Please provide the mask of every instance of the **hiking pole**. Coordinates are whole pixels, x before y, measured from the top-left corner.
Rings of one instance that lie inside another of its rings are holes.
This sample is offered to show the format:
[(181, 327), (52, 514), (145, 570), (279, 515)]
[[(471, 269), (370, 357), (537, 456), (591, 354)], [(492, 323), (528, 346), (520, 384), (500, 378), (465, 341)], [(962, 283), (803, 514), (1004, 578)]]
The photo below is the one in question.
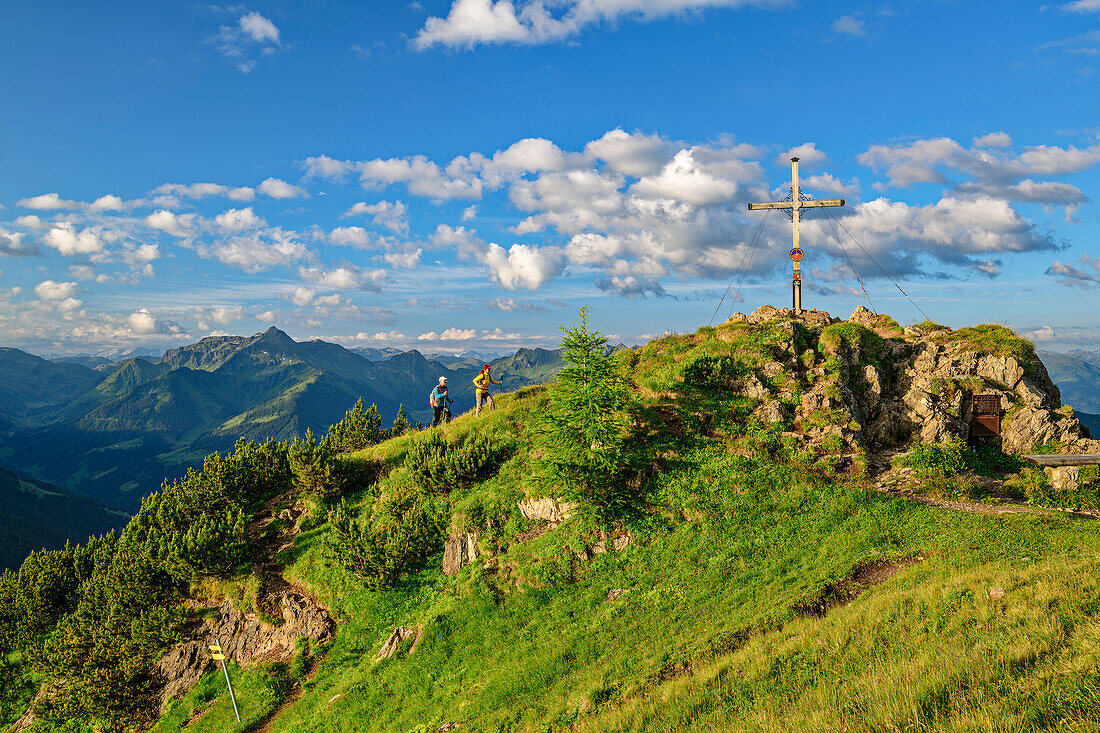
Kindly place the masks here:
[(224, 655), (221, 648), (220, 639), (216, 637), (215, 639), (216, 645), (209, 645), (209, 648), (212, 653), (212, 659), (220, 661), (226, 679), (228, 688), (237, 722), (241, 722), (238, 709), (227, 668)]

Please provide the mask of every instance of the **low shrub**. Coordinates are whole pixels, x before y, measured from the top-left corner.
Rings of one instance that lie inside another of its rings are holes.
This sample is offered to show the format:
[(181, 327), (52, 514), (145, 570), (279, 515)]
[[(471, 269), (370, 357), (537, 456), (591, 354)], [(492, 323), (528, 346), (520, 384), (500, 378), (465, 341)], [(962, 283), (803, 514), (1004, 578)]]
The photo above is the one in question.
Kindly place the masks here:
[(372, 516), (358, 515), (346, 501), (341, 501), (329, 514), (329, 528), (323, 539), (323, 554), (326, 564), (343, 567), (365, 583), (372, 590), (390, 589), (404, 573), (417, 567), (441, 548), (448, 515), (445, 506), (436, 502), (428, 492), (416, 484), (398, 487), (373, 503)]
[(511, 451), (509, 447), (483, 435), (468, 437), (453, 445), (447, 441), (439, 430), (431, 430), (425, 438), (412, 443), (407, 454), (405, 464), (416, 483), (429, 492), (447, 492), (457, 487), (465, 486), (488, 477), (501, 465)]
[(968, 468), (968, 455), (969, 449), (960, 438), (952, 438), (939, 443), (923, 444), (916, 445), (904, 456), (897, 461), (900, 465), (914, 469), (918, 475), (927, 476), (954, 476), (965, 472)]
[(728, 389), (732, 387), (737, 379), (743, 377), (747, 370), (727, 356), (700, 356), (687, 363), (683, 371), (683, 382), (690, 386), (700, 388), (709, 388)]

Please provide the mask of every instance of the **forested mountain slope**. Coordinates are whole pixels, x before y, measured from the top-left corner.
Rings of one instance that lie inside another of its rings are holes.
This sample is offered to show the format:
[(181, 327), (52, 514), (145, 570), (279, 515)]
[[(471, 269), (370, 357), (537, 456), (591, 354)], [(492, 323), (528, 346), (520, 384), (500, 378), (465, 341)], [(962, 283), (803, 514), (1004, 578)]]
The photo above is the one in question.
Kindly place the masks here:
[(0, 468), (0, 569), (17, 569), (31, 552), (44, 549), (54, 550), (64, 547), (67, 540), (85, 541), (88, 537), (123, 528), (129, 519), (128, 515), (109, 508), (89, 498), (65, 491), (41, 482), (21, 477), (10, 471)]
[[(391, 434), (370, 411), (353, 410), (320, 441), (237, 445), (232, 457), (208, 459), (203, 471), (149, 499), (119, 539), (29, 559), (20, 574), (0, 577), (1, 711), (13, 722), (31, 703), (38, 730), (159, 730), (369, 731), (968, 730), (1085, 730), (1100, 727), (1100, 671), (1094, 649), (1100, 634), (1100, 535), (1096, 476), (1085, 475), (1077, 489), (1057, 489), (1012, 454), (1022, 450), (1097, 451), (1058, 396), (1030, 345), (999, 325), (953, 331), (929, 323), (903, 329), (888, 318), (857, 312), (850, 321), (764, 309), (744, 318), (607, 357), (584, 327), (572, 329), (571, 363), (550, 388), (529, 386), (503, 398), (494, 414), (461, 417), (444, 428)], [(1009, 453), (967, 447), (957, 432), (968, 416), (953, 410), (975, 392), (1001, 395)], [(220, 674), (204, 651), (212, 634), (222, 635), (243, 719), (237, 725)]]
[[(426, 359), (418, 351), (400, 352), (373, 361), (336, 344), (318, 340), (298, 343), (277, 328), (250, 337), (218, 335), (168, 352), (155, 363), (141, 358), (126, 359), (105, 373), (71, 363), (53, 363), (13, 349), (0, 350), (0, 374), (10, 377), (0, 388), (0, 463), (131, 512), (136, 510), (142, 497), (159, 486), (163, 478), (179, 476), (210, 452), (228, 450), (238, 438), (292, 440), (310, 429), (321, 433), (357, 401), (375, 405), (388, 423), (403, 405), (410, 421), (431, 420), (428, 395), (440, 376), (448, 376), (457, 412), (472, 408), (474, 367), (451, 368)], [(556, 352), (525, 349), (498, 362), (497, 373), (505, 379), (505, 389), (546, 381), (561, 362)]]

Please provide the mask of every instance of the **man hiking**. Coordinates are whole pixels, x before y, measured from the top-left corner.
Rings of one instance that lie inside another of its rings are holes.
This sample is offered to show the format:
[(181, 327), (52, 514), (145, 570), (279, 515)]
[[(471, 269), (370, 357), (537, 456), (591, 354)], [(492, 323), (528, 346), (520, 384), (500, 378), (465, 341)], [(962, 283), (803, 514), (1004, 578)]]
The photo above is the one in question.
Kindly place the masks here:
[(473, 380), (476, 390), (475, 416), (479, 416), (481, 409), (483, 403), (487, 403), (487, 409), (491, 411), (495, 408), (494, 402), (489, 390), (489, 385), (494, 384), (499, 385), (503, 382), (493, 380), (491, 374), (491, 368), (489, 364), (484, 364), (479, 373)]
[(449, 420), (449, 411), (446, 404), (454, 402), (447, 395), (447, 377), (440, 377), (438, 385), (433, 390), (430, 397), (430, 403), (433, 409), (433, 419), (432, 426), (434, 427), (445, 421)]

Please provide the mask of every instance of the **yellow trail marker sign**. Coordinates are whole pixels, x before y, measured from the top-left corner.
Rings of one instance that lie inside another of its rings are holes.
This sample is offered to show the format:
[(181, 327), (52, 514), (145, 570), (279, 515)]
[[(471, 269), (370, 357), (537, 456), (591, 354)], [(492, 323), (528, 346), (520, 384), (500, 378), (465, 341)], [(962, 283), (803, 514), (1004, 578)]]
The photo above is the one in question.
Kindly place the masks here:
[(216, 639), (216, 643), (208, 646), (209, 650), (211, 651), (213, 660), (220, 661), (226, 680), (235, 715), (239, 723), (240, 718), (234, 693), (232, 688), (228, 671), (225, 661), (225, 656), (222, 652), (222, 648), (220, 644), (220, 639)]

